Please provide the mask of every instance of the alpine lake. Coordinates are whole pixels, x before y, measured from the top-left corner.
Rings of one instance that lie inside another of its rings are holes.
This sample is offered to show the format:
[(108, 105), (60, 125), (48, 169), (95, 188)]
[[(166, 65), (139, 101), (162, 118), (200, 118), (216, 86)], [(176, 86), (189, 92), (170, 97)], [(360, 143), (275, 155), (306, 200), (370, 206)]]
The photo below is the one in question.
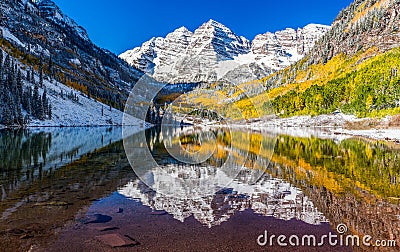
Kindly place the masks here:
[[(395, 251), (399, 249), (400, 239), (400, 145), (389, 142), (358, 138), (333, 139), (321, 137), (317, 134), (295, 136), (281, 133), (258, 132), (242, 129), (211, 128), (204, 130), (187, 127), (152, 128), (131, 133), (121, 127), (85, 127), (81, 128), (35, 128), (23, 130), (0, 130), (0, 251), (370, 251), (374, 249), (362, 244), (362, 237), (368, 235), (374, 240), (395, 240), (397, 247), (379, 248), (379, 251)], [(349, 245), (339, 239), (340, 235), (356, 235), (360, 237), (360, 245)], [(302, 237), (316, 236), (316, 243), (302, 244)], [(328, 234), (338, 236), (337, 243), (332, 245), (327, 238)], [(193, 157), (202, 162), (186, 162), (185, 158)], [(283, 245), (278, 242), (279, 235), (287, 237)], [(339, 225), (347, 229), (339, 233)]]

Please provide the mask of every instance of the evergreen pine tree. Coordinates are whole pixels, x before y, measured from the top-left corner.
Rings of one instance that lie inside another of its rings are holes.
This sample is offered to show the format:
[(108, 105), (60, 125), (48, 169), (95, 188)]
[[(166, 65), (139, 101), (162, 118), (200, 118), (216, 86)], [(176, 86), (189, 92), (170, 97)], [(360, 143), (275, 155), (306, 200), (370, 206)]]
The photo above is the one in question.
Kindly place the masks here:
[(37, 118), (40, 120), (44, 120), (45, 118), (44, 112), (43, 101), (41, 96), (39, 96), (39, 98), (37, 106), (38, 110), (37, 111)]
[(42, 63), (40, 63), (39, 68), (39, 87), (42, 88), (43, 88), (43, 67)]
[(28, 115), (31, 115), (32, 113), (31, 100), (30, 96), (29, 99), (28, 97), (26, 101), (26, 105), (25, 109)]
[(39, 114), (39, 101), (40, 101), (39, 97), (38, 86), (36, 85), (35, 84), (34, 88), (32, 100), (32, 115), (37, 118), (38, 118)]
[(19, 105), (17, 105), (17, 122), (19, 126), (23, 126), (24, 124), (24, 118), (22, 114), (21, 106)]
[(3, 72), (3, 53), (0, 49), (0, 81), (2, 80)]
[(48, 117), (51, 121), (52, 117), (52, 107), (50, 103), (48, 106)]
[(50, 77), (53, 77), (53, 64), (52, 57), (50, 56), (48, 64), (48, 70)]
[(32, 69), (31, 74), (31, 83), (34, 85), (36, 85), (35, 80), (34, 72)]
[(48, 104), (47, 93), (46, 89), (44, 89), (43, 96), (42, 96), (43, 112), (43, 116), (48, 114)]
[(10, 109), (8, 105), (7, 104), (4, 108), (3, 113), (3, 124), (8, 126), (12, 124), (13, 118), (12, 120), (12, 115)]
[(5, 58), (4, 62), (3, 69), (4, 72), (8, 72), (8, 71), (10, 67), (10, 58), (8, 54)]
[(22, 99), (23, 89), (23, 85), (21, 72), (22, 71), (18, 70), (16, 83), (17, 89), (17, 93), (19, 97), (18, 96), (19, 100), (19, 104), (20, 103)]

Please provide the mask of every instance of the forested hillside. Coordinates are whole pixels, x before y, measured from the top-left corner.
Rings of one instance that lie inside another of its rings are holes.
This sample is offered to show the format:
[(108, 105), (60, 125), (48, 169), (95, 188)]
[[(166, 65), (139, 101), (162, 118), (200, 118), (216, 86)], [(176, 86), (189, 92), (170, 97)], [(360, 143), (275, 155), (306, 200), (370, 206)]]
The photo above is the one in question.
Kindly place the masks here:
[[(0, 124), (19, 126), (24, 125), (32, 120), (50, 120), (56, 111), (57, 117), (61, 120), (63, 112), (71, 109), (60, 103), (57, 110), (52, 110), (48, 97), (50, 90), (54, 101), (69, 99), (68, 103), (79, 107), (88, 106), (86, 110), (91, 111), (94, 103), (89, 100), (103, 103), (105, 107), (112, 107), (122, 111), (130, 90), (143, 73), (132, 67), (112, 53), (95, 45), (89, 38), (85, 30), (62, 12), (54, 2), (49, 0), (1, 0), (0, 5), (0, 50), (3, 56), (1, 80), (0, 111)], [(84, 97), (86, 99), (83, 104), (78, 101)], [(57, 87), (60, 84), (69, 88)]]
[[(0, 124), (7, 125), (15, 125), (22, 126), (28, 123), (32, 117), (40, 120), (51, 119), (52, 115), (51, 105), (47, 97), (47, 92), (45, 88), (42, 94), (39, 93), (39, 86), (43, 89), (43, 71), (41, 66), (38, 84), (35, 80), (34, 73), (30, 70), (25, 71), (24, 75), (18, 65), (7, 55), (3, 62), (3, 53), (0, 49), (0, 114), (2, 115), (0, 119)], [(25, 82), (29, 82), (33, 84), (34, 88), (29, 85), (25, 85)]]
[[(341, 11), (332, 25), (332, 29), (318, 41), (313, 49), (304, 59), (281, 71), (256, 82), (264, 87), (266, 91), (250, 98), (245, 97), (239, 101), (233, 102), (249, 117), (258, 117), (272, 112), (284, 116), (318, 114), (330, 113), (338, 110), (359, 116), (379, 116), (400, 113), (400, 79), (398, 71), (400, 67), (400, 35), (398, 26), (400, 22), (400, 0), (357, 0), (347, 8)], [(252, 84), (242, 84), (242, 90), (237, 91), (236, 98), (252, 88)], [(249, 103), (253, 103), (256, 107), (260, 107), (261, 115), (250, 110), (254, 109)], [(228, 115), (232, 109), (228, 109)]]

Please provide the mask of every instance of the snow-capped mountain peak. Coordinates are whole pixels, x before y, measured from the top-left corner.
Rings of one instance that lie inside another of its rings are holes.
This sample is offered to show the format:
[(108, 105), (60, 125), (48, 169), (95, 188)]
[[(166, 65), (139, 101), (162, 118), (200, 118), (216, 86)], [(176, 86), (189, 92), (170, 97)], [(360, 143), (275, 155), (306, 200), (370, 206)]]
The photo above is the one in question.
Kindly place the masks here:
[(230, 32), (232, 31), (227, 27), (221, 23), (212, 19), (209, 19), (208, 21), (202, 24), (199, 28), (199, 29), (202, 28), (206, 27), (209, 28), (217, 28)]
[(248, 40), (238, 36), (234, 33), (228, 28), (220, 23), (214, 20), (210, 19), (209, 21), (203, 24), (197, 29), (195, 30), (188, 48), (189, 50), (187, 51), (190, 56), (200, 56), (209, 53), (213, 53), (217, 61), (229, 60), (238, 55), (239, 54), (247, 53), (249, 51), (250, 45)]
[(250, 73), (244, 73), (245, 78), (235, 81), (239, 82), (263, 77), (275, 71), (279, 70), (299, 60), (313, 47), (315, 42), (325, 33), (329, 30), (329, 26), (314, 24), (310, 24), (297, 30), (290, 28), (273, 33), (269, 32), (255, 36), (251, 43), (246, 37), (236, 35), (233, 31), (221, 23), (211, 19), (192, 32), (185, 27), (181, 27), (170, 33), (164, 38), (153, 38), (138, 47), (123, 53), (119, 57), (151, 75), (159, 81), (174, 83), (201, 82), (212, 82), (235, 70), (239, 72), (254, 70), (258, 74)]
[(189, 31), (185, 26), (180, 26), (182, 27), (178, 28), (171, 33), (188, 33), (192, 34), (193, 33)]

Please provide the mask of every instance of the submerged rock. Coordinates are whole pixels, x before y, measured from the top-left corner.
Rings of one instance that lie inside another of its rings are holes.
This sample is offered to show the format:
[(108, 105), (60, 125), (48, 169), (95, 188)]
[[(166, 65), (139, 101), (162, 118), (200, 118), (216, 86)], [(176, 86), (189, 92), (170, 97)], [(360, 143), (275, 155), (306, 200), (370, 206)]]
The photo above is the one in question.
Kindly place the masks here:
[(20, 236), (20, 239), (29, 239), (34, 237), (34, 235), (30, 234), (24, 234)]
[(102, 232), (104, 231), (108, 231), (115, 230), (119, 229), (119, 227), (111, 226), (95, 226), (94, 229)]
[(134, 246), (139, 244), (140, 243), (126, 235), (124, 236), (120, 234), (116, 233), (112, 233), (114, 234), (108, 234), (97, 236), (96, 235), (96, 239), (109, 246), (114, 247), (112, 248), (119, 247)]
[(34, 204), (34, 206), (65, 206), (72, 205), (72, 203), (64, 202), (53, 201), (49, 202), (42, 202)]
[(155, 210), (150, 213), (152, 215), (163, 215), (167, 214), (167, 212), (163, 210)]
[(88, 220), (84, 222), (84, 224), (97, 223), (104, 223), (108, 222), (112, 220), (112, 217), (107, 215), (97, 214), (95, 214), (91, 216), (88, 216)]

